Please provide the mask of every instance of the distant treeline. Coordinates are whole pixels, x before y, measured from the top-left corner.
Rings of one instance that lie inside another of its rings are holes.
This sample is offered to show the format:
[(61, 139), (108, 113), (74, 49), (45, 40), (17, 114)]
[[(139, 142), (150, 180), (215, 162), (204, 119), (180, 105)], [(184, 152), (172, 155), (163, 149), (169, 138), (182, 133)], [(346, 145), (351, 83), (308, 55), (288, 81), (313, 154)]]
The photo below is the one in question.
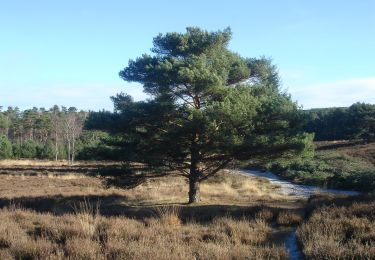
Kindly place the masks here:
[(6, 111), (0, 110), (0, 159), (17, 159), (21, 158), (40, 159), (53, 159), (57, 160), (64, 159), (69, 160), (72, 164), (75, 159), (96, 159), (96, 157), (107, 157), (104, 155), (98, 155), (99, 148), (105, 144), (101, 141), (109, 136), (106, 133), (98, 131), (90, 131), (83, 129), (86, 119), (90, 112), (79, 111), (74, 107), (69, 108), (55, 106), (49, 109), (41, 108), (33, 108), (22, 111), (18, 108), (8, 107)]
[(306, 120), (305, 127), (305, 131), (312, 133), (315, 133), (315, 140), (318, 141), (347, 140), (362, 140), (366, 142), (370, 142), (375, 140), (375, 105), (363, 103), (356, 103), (348, 107), (313, 109), (303, 111)]
[[(0, 110), (0, 159), (19, 158), (56, 159), (54, 160), (66, 159), (72, 162), (76, 159), (117, 159), (122, 156), (111, 146), (119, 137), (106, 132), (109, 128), (114, 127), (112, 120), (117, 113), (80, 111), (73, 107), (68, 108), (55, 106), (49, 109), (35, 108), (22, 111), (16, 107), (10, 107), (6, 110)], [(304, 131), (315, 134), (315, 141), (341, 140), (361, 140), (368, 142), (375, 140), (375, 105), (362, 103), (356, 103), (348, 107), (313, 109), (301, 111), (305, 120)], [(90, 130), (92, 124), (97, 126), (102, 125), (102, 131)]]

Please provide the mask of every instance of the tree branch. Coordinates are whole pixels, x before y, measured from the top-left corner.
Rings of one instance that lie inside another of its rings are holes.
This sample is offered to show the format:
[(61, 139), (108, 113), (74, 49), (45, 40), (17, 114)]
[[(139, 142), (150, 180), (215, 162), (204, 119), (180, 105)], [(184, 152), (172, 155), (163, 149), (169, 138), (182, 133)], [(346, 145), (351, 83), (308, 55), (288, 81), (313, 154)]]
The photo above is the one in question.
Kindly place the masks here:
[(199, 179), (200, 182), (207, 179), (208, 178), (212, 176), (222, 169), (229, 164), (230, 161), (232, 161), (232, 158), (231, 158), (229, 159), (228, 159), (221, 164), (215, 169), (210, 173)]

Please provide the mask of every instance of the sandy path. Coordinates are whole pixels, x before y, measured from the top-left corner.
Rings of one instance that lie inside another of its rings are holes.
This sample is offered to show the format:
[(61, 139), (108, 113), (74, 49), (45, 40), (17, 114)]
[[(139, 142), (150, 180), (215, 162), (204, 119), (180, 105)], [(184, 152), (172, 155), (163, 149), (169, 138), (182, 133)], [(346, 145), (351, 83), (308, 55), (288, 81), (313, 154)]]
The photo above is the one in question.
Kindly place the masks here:
[(249, 176), (258, 177), (262, 177), (268, 179), (271, 183), (279, 186), (279, 191), (284, 194), (298, 197), (307, 198), (314, 194), (319, 193), (328, 193), (340, 195), (358, 195), (359, 192), (343, 190), (331, 189), (327, 189), (311, 186), (295, 184), (287, 180), (282, 179), (278, 176), (270, 172), (265, 172), (253, 170), (242, 169), (237, 171), (240, 173), (245, 174)]

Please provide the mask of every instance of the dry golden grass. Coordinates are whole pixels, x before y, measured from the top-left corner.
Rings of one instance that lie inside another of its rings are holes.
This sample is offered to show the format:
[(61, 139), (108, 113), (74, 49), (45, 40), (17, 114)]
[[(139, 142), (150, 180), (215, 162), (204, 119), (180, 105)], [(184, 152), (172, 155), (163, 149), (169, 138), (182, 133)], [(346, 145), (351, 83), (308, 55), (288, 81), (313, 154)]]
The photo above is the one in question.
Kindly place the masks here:
[[(123, 197), (122, 203), (129, 205), (143, 205), (156, 204), (185, 203), (187, 200), (188, 188), (187, 179), (179, 176), (173, 176), (153, 178), (147, 180), (140, 185), (132, 189), (123, 189), (114, 187), (109, 188), (103, 183), (103, 179), (94, 176), (90, 173), (95, 173), (95, 166), (93, 162), (83, 162), (75, 167), (57, 166), (60, 162), (36, 161), (32, 161), (30, 165), (25, 165), (31, 161), (27, 160), (19, 161), (8, 161), (0, 161), (0, 162), (9, 166), (0, 169), (1, 176), (0, 181), (0, 198), (16, 199), (22, 197), (42, 197), (61, 196), (65, 197), (72, 196), (116, 196)], [(201, 195), (202, 203), (219, 204), (226, 204), (270, 201), (292, 199), (276, 191), (276, 187), (263, 179), (250, 177), (227, 171), (223, 171), (213, 178), (201, 183)], [(104, 163), (97, 165), (102, 167)]]
[[(2, 161), (0, 172), (0, 259), (156, 259), (287, 259), (287, 253), (281, 244), (275, 245), (268, 240), (272, 232), (271, 223), (277, 215), (278, 207), (283, 203), (290, 205), (294, 199), (278, 193), (276, 187), (264, 179), (245, 176), (231, 171), (223, 171), (213, 178), (201, 183), (201, 204), (192, 206), (187, 205), (188, 185), (187, 180), (179, 176), (151, 178), (131, 189), (107, 188), (102, 178), (93, 176), (98, 166), (111, 165), (105, 162), (97, 165), (93, 162), (84, 162), (71, 167), (64, 166), (64, 162), (23, 161), (15, 163), (11, 161)], [(277, 204), (276, 208), (271, 210), (258, 204), (268, 203)], [(97, 203), (101, 206), (99, 210)]]
[(175, 176), (151, 178), (133, 189), (107, 188), (102, 179), (91, 175), (100, 166), (112, 165), (108, 163), (82, 162), (73, 167), (67, 167), (62, 164), (38, 161), (28, 164), (24, 161), (17, 165), (10, 161), (0, 163), (0, 259), (203, 259), (287, 259), (287, 253), (280, 241), (276, 241), (279, 230), (275, 230), (275, 224), (283, 226), (298, 225), (297, 234), (307, 259), (375, 259), (375, 203), (373, 197), (346, 198), (346, 196), (336, 197), (332, 195), (315, 195), (309, 201), (307, 212), (310, 216), (309, 220), (303, 224), (304, 213), (300, 203), (296, 203), (295, 198), (279, 194), (275, 186), (263, 179), (250, 177), (229, 171), (223, 171), (200, 185), (202, 202), (198, 205), (186, 205), (187, 200), (188, 186), (185, 178)]
[[(0, 229), (0, 259), (59, 259), (63, 258), (78, 259), (287, 259), (287, 253), (283, 247), (267, 244), (267, 238), (271, 230), (270, 226), (261, 219), (243, 219), (237, 220), (227, 217), (215, 219), (212, 223), (202, 224), (176, 222), (165, 221), (166, 215), (169, 219), (173, 216), (178, 219), (175, 209), (164, 210), (160, 216), (140, 221), (123, 217), (113, 217), (107, 218), (94, 213), (92, 217), (96, 219), (94, 225), (91, 218), (81, 218), (80, 213), (55, 216), (48, 214), (39, 214), (25, 209), (0, 209), (0, 218), (2, 222)], [(83, 214), (92, 214), (89, 210), (85, 209)], [(92, 231), (88, 232), (86, 226), (90, 226)], [(84, 226), (81, 222), (88, 221)]]
[(63, 160), (56, 161), (46, 160), (42, 160), (22, 159), (16, 160), (10, 159), (3, 159), (5, 160), (0, 160), (0, 166), (4, 167), (5, 165), (6, 167), (13, 166), (68, 166), (68, 162)]
[[(69, 166), (69, 164), (67, 160), (60, 160), (56, 161), (50, 160), (26, 159), (3, 159), (1, 160), (0, 161), (0, 166), (4, 167), (25, 166), (49, 166), (58, 167), (65, 166)], [(94, 164), (98, 166), (99, 165), (111, 165), (115, 164), (116, 165), (121, 164), (117, 162), (107, 161), (76, 161), (73, 166), (86, 166)]]

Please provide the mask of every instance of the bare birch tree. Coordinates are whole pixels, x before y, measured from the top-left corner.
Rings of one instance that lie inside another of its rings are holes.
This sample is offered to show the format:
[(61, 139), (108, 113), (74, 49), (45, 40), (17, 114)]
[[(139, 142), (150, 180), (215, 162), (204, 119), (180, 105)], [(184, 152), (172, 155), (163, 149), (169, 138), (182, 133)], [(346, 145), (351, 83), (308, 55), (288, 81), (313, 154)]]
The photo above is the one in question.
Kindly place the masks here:
[(69, 109), (64, 118), (63, 123), (63, 127), (64, 131), (65, 139), (67, 143), (68, 151), (68, 161), (69, 165), (73, 165), (75, 158), (76, 140), (78, 139), (82, 132), (85, 118), (86, 116), (84, 112), (77, 112), (77, 108), (69, 108)]

